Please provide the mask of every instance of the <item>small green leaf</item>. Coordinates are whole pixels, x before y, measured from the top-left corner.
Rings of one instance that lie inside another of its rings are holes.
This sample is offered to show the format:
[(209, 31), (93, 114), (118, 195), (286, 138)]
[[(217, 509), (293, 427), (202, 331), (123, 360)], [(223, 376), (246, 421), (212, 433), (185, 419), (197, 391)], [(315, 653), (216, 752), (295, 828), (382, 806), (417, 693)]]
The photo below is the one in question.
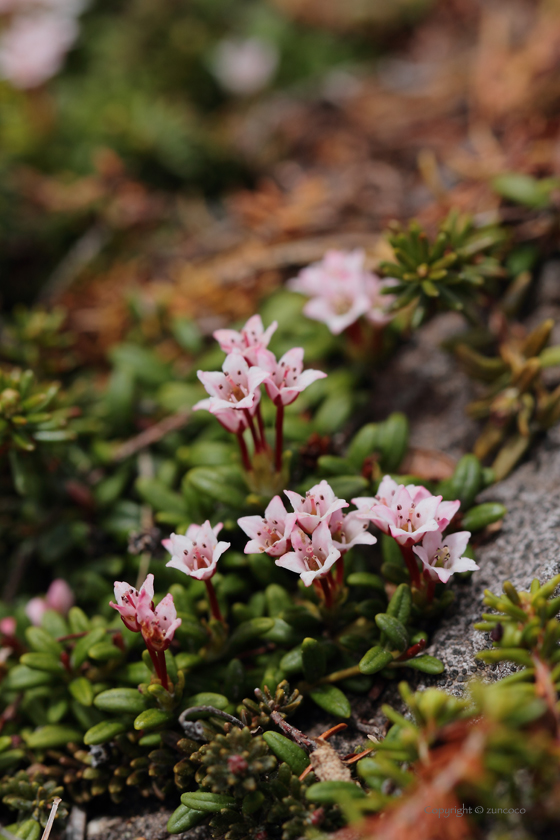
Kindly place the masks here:
[(408, 660), (400, 664), (428, 674), (442, 674), (445, 669), (444, 663), (435, 657), (427, 654), (424, 654)]
[(57, 725), (48, 725), (42, 727), (26, 736), (26, 741), (29, 748), (41, 750), (66, 746), (70, 742), (75, 742), (81, 745), (83, 736), (79, 730), (70, 727)]
[(20, 663), (34, 669), (44, 671), (51, 673), (61, 673), (65, 670), (60, 659), (47, 653), (37, 653), (31, 652), (22, 655), (20, 658)]
[(37, 840), (41, 835), (42, 831), (40, 823), (34, 819), (28, 819), (18, 824), (15, 836), (21, 840)]
[(398, 586), (393, 595), (387, 608), (387, 615), (394, 617), (404, 625), (408, 623), (410, 616), (412, 604), (412, 596), (409, 584), (403, 583)]
[(26, 757), (26, 753), (25, 750), (19, 749), (11, 749), (0, 754), (0, 771), (3, 772), (16, 766), (20, 761)]
[(206, 811), (195, 810), (184, 805), (182, 803), (173, 813), (169, 819), (167, 825), (167, 831), (171, 834), (178, 834), (186, 831), (198, 825), (203, 820), (206, 815)]
[(52, 674), (44, 671), (39, 671), (24, 665), (16, 665), (11, 670), (5, 680), (4, 685), (7, 689), (17, 691), (22, 691), (51, 684), (53, 680)]
[(470, 509), (463, 518), (462, 525), (464, 529), (471, 531), (478, 531), (503, 518), (507, 513), (507, 509), (504, 505), (494, 502), (489, 502), (478, 505)]
[(329, 482), (335, 495), (340, 498), (349, 498), (361, 495), (369, 486), (369, 481), (362, 476), (356, 475), (338, 475), (329, 479)]
[(359, 668), (362, 673), (367, 675), (375, 673), (381, 670), (394, 660), (393, 659), (392, 653), (377, 645), (373, 647), (364, 655), (359, 664)]
[(338, 717), (349, 718), (351, 715), (351, 709), (350, 704), (344, 693), (334, 685), (322, 685), (310, 691), (310, 696), (318, 706), (329, 713)]
[(325, 781), (312, 784), (306, 791), (306, 798), (313, 803), (320, 805), (336, 804), (347, 798), (358, 799), (364, 798), (365, 794), (361, 787), (354, 782), (344, 781)]
[(134, 721), (134, 728), (137, 730), (147, 730), (154, 729), (165, 724), (169, 724), (175, 720), (175, 716), (172, 712), (167, 712), (161, 709), (153, 708), (149, 708), (138, 715)]
[(390, 642), (397, 650), (402, 651), (406, 649), (408, 642), (408, 635), (405, 627), (399, 620), (386, 613), (379, 613), (375, 619), (376, 623), (380, 630), (386, 635)]
[(206, 706), (211, 706), (220, 710), (225, 710), (229, 705), (229, 701), (227, 697), (221, 694), (210, 692), (201, 692), (191, 696), (186, 701), (187, 707)]
[(119, 714), (133, 714), (137, 715), (149, 708), (149, 704), (145, 697), (136, 689), (132, 688), (113, 688), (100, 693), (95, 697), (94, 704), (97, 708), (104, 712)]
[(110, 641), (101, 641), (91, 646), (88, 651), (88, 657), (100, 661), (108, 661), (112, 659), (122, 658), (123, 652)]
[(130, 730), (131, 723), (115, 720), (107, 720), (99, 723), (90, 728), (84, 735), (84, 743), (89, 746), (99, 745), (108, 742), (117, 736)]
[(183, 793), (181, 799), (182, 804), (193, 809), (207, 813), (215, 813), (219, 812), (224, 808), (233, 808), (238, 807), (238, 803), (234, 797), (226, 795), (200, 791)]
[(25, 634), (28, 644), (33, 650), (37, 652), (50, 654), (58, 658), (62, 652), (62, 645), (55, 640), (48, 632), (41, 627), (30, 626), (26, 629)]
[(356, 572), (349, 575), (346, 582), (351, 586), (362, 586), (376, 589), (382, 592), (385, 592), (385, 585), (381, 577), (375, 574), (366, 572)]
[(276, 621), (272, 618), (266, 617), (261, 617), (245, 621), (236, 628), (229, 639), (229, 648), (236, 650), (241, 649), (254, 640), (262, 637), (274, 627)]
[(76, 643), (73, 651), (70, 657), (70, 663), (73, 668), (79, 668), (87, 659), (89, 650), (92, 646), (98, 643), (105, 638), (106, 632), (104, 628), (95, 628), (85, 636), (79, 639)]
[(68, 688), (73, 697), (84, 706), (91, 706), (93, 702), (94, 694), (92, 686), (89, 680), (84, 677), (78, 677), (68, 684)]
[(283, 735), (274, 731), (266, 731), (262, 736), (265, 741), (271, 750), (280, 762), (286, 762), (294, 774), (299, 776), (305, 770), (309, 763), (309, 758), (307, 754), (303, 749)]

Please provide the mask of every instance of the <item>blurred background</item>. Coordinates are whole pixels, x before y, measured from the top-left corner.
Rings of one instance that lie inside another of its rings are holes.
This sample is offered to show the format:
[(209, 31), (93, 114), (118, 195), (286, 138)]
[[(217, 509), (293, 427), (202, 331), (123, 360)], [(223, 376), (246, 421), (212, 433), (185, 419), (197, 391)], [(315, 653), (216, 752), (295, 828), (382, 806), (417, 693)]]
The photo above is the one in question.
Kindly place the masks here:
[[(531, 186), (511, 179), (511, 172), (541, 178), (558, 175), (558, 99), (560, 95), (560, 17), (558, 0), (343, 0), (0, 0), (0, 293), (4, 312), (19, 304), (63, 302), (86, 356), (99, 358), (126, 333), (132, 317), (164, 307), (199, 321), (203, 331), (252, 311), (255, 297), (276, 287), (293, 268), (321, 257), (327, 247), (364, 247), (374, 254), (376, 238), (390, 220), (419, 215), (428, 229), (453, 206), (478, 214), (494, 212), (505, 194), (535, 209), (543, 195), (516, 195)], [(530, 244), (550, 234), (551, 219), (531, 216), (521, 234)]]

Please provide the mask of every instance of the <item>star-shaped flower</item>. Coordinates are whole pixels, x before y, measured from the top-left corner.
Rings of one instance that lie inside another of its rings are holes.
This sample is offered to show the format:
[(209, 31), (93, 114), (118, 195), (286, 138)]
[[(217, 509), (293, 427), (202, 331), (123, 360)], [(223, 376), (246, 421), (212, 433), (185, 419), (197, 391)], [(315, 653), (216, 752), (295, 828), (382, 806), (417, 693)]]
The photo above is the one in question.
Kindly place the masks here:
[(229, 354), (224, 361), (221, 372), (198, 371), (198, 377), (211, 397), (210, 401), (206, 400), (201, 401), (194, 406), (194, 410), (205, 408), (216, 414), (225, 410), (232, 410), (251, 409), (258, 400), (257, 392), (259, 387), (270, 375), (268, 371), (262, 370), (258, 367), (250, 367), (244, 357), (238, 350)]
[(270, 351), (264, 350), (257, 353), (257, 365), (268, 372), (268, 376), (264, 383), (268, 395), (275, 405), (288, 405), (294, 402), (300, 393), (315, 381), (327, 377), (326, 373), (316, 370), (303, 370), (304, 349), (297, 347), (287, 351), (278, 362)]
[(275, 496), (265, 510), (264, 517), (258, 516), (249, 516), (238, 518), (238, 524), (251, 539), (245, 546), (245, 553), (265, 553), (275, 557), (283, 555), (289, 549), (289, 539), (296, 520), (296, 514), (287, 512), (280, 496)]
[(176, 630), (181, 624), (181, 619), (177, 617), (172, 595), (166, 595), (154, 610), (153, 600), (154, 592), (153, 582), (155, 577), (149, 573), (139, 592), (125, 582), (115, 582), (114, 589), (117, 603), (110, 602), (111, 606), (118, 610), (125, 625), (134, 632), (141, 632), (147, 647), (153, 651), (164, 651), (170, 644)]
[(315, 529), (311, 537), (299, 528), (295, 528), (291, 535), (292, 551), (276, 559), (276, 565), (295, 572), (299, 574), (305, 586), (310, 586), (316, 578), (325, 576), (340, 556), (340, 552), (333, 544), (327, 521), (322, 521)]
[(329, 527), (333, 540), (333, 544), (341, 553), (345, 553), (355, 545), (363, 544), (370, 545), (377, 543), (377, 538), (368, 531), (368, 523), (357, 516), (358, 511), (353, 511), (347, 514), (343, 514), (342, 510), (338, 509), (332, 513), (330, 518)]
[(234, 351), (240, 352), (250, 364), (256, 365), (256, 355), (259, 350), (267, 348), (271, 338), (278, 326), (275, 320), (265, 331), (259, 314), (251, 317), (239, 331), (228, 329), (221, 329), (214, 332), (214, 337), (218, 342), (222, 350), (228, 354)]
[(331, 515), (336, 511), (349, 506), (345, 500), (337, 498), (332, 489), (326, 480), (322, 480), (319, 484), (313, 486), (304, 497), (293, 491), (284, 491), (289, 499), (296, 514), (298, 524), (307, 532), (311, 534), (322, 521), (330, 522)]
[(168, 552), (172, 554), (172, 559), (165, 565), (177, 569), (190, 576), (200, 580), (209, 580), (215, 573), (218, 561), (222, 554), (230, 547), (230, 543), (217, 541), (217, 536), (222, 527), (222, 522), (212, 528), (208, 520), (202, 525), (191, 524), (187, 530), (186, 535), (171, 534), (170, 538), (161, 542)]
[(432, 579), (447, 583), (453, 573), (480, 569), (474, 560), (462, 555), (466, 548), (471, 535), (469, 531), (457, 532), (444, 537), (438, 530), (425, 534), (422, 544), (413, 547), (414, 552), (422, 562), (424, 569)]

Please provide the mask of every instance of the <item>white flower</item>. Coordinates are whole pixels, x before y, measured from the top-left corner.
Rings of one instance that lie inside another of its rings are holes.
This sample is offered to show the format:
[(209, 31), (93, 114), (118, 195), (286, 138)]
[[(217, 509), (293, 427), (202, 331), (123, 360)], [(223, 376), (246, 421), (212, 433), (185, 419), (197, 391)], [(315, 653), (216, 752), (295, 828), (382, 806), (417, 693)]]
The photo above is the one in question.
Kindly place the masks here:
[(243, 40), (223, 39), (217, 46), (215, 51), (212, 69), (215, 76), (222, 87), (229, 92), (238, 95), (250, 95), (256, 93), (267, 85), (271, 79), (278, 65), (278, 52), (275, 46), (271, 42), (258, 38), (251, 38)]
[(264, 516), (249, 516), (238, 518), (238, 524), (251, 539), (245, 546), (245, 554), (264, 552), (275, 557), (283, 554), (289, 549), (289, 539), (296, 520), (296, 513), (288, 513), (279, 495), (275, 496), (266, 508)]
[(207, 520), (203, 525), (190, 524), (185, 536), (172, 533), (168, 540), (161, 541), (165, 547), (172, 555), (172, 559), (165, 565), (177, 569), (190, 576), (200, 580), (208, 580), (215, 574), (218, 560), (223, 553), (230, 547), (230, 543), (217, 541), (217, 536), (222, 527), (222, 522), (213, 528)]
[(454, 533), (444, 537), (439, 531), (434, 531), (425, 535), (422, 545), (413, 546), (413, 551), (419, 558), (432, 579), (447, 583), (453, 573), (475, 570), (480, 568), (472, 559), (462, 556), (471, 535), (468, 531)]
[(340, 551), (334, 547), (327, 522), (323, 521), (315, 529), (311, 537), (297, 527), (292, 533), (291, 539), (293, 551), (276, 559), (276, 565), (295, 572), (299, 574), (305, 586), (310, 586), (315, 579), (326, 575), (340, 556)]
[(228, 354), (236, 350), (240, 352), (251, 365), (257, 364), (257, 351), (268, 347), (271, 338), (277, 327), (277, 323), (275, 320), (265, 331), (259, 314), (251, 317), (245, 324), (240, 331), (229, 329), (221, 329), (214, 332), (214, 337), (218, 342), (222, 350)]

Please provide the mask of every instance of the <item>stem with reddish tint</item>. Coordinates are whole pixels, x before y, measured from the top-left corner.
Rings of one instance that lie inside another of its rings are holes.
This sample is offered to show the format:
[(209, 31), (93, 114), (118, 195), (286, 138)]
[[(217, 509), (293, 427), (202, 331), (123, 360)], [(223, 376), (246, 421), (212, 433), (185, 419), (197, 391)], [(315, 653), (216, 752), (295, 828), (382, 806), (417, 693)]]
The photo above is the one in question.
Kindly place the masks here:
[(399, 543), (399, 547), (410, 576), (412, 584), (418, 589), (420, 589), (421, 583), (421, 579), (418, 567), (418, 562), (411, 546), (404, 546)]
[(344, 559), (342, 554), (336, 562), (336, 584), (337, 588), (342, 588), (344, 581)]
[(277, 473), (281, 472), (282, 464), (283, 435), (284, 405), (280, 402), (277, 406), (276, 425), (276, 438), (275, 461), (275, 468)]
[(267, 446), (266, 439), (264, 423), (262, 416), (260, 402), (258, 402), (256, 410), (256, 415), (261, 444), (263, 450), (266, 450)]
[(204, 581), (206, 586), (212, 615), (215, 619), (223, 623), (224, 621), (219, 607), (217, 597), (212, 583), (209, 579)]
[(256, 453), (260, 452), (262, 448), (259, 438), (257, 434), (253, 419), (248, 409), (244, 409), (244, 413), (252, 436), (255, 448)]
[(247, 472), (251, 472), (251, 464), (247, 446), (244, 439), (242, 430), (236, 434), (241, 454), (241, 456), (244, 468)]
[(161, 682), (163, 687), (167, 690), (168, 686), (167, 670), (166, 666), (165, 657), (163, 651), (159, 652), (155, 651), (147, 645), (148, 651), (157, 675)]
[(427, 599), (428, 603), (432, 603), (435, 593), (436, 580), (432, 578), (428, 571), (426, 570), (423, 575), (426, 583), (426, 591)]
[(330, 588), (326, 579), (322, 577), (318, 579), (322, 590), (325, 601), (325, 605), (327, 609), (331, 609), (333, 604), (332, 600), (332, 596)]

